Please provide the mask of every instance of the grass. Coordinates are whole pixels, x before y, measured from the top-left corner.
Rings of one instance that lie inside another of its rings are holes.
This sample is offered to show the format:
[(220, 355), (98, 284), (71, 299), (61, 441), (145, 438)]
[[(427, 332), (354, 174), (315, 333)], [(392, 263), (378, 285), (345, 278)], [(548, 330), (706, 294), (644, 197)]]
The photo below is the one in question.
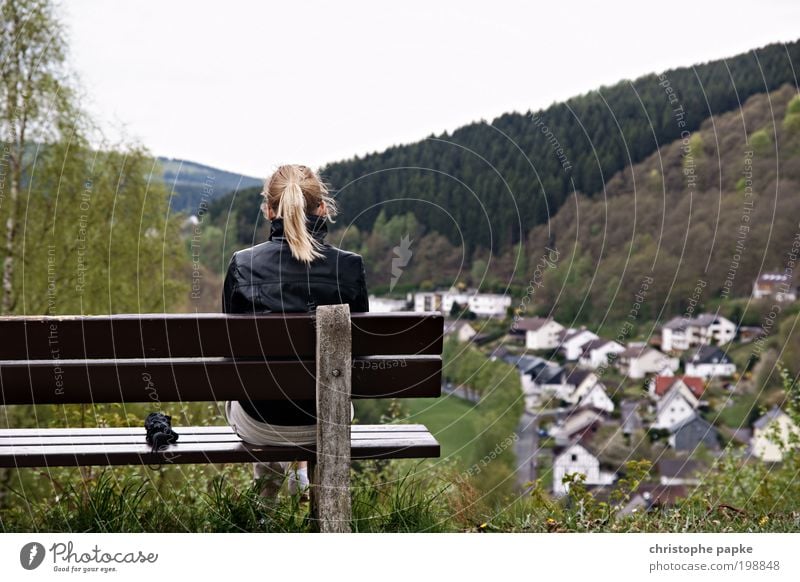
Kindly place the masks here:
[[(694, 490), (689, 498), (668, 509), (618, 516), (617, 511), (649, 471), (649, 462), (631, 462), (624, 477), (609, 495), (609, 502), (598, 501), (575, 479), (567, 497), (559, 501), (549, 497), (542, 481), (526, 496), (491, 505), (477, 504), (468, 485), (456, 483), (446, 471), (421, 469), (419, 462), (366, 463), (350, 477), (353, 508), (352, 530), (358, 532), (796, 532), (800, 527), (800, 514), (797, 510), (798, 491), (786, 484), (793, 484), (797, 463), (772, 471), (760, 464), (741, 464), (730, 459), (712, 476), (706, 491)], [(204, 484), (185, 482), (182, 487), (160, 492), (153, 481), (143, 476), (108, 469), (86, 484), (67, 488), (62, 496), (33, 501), (25, 507), (0, 511), (0, 532), (309, 532), (315, 530), (306, 504), (295, 496), (284, 495), (272, 500), (261, 499), (247, 477), (235, 467), (230, 467)]]
[(460, 468), (467, 468), (478, 460), (477, 442), (481, 437), (481, 427), (485, 426), (485, 420), (479, 408), (467, 401), (451, 395), (444, 395), (437, 400), (425, 399), (409, 399), (406, 405), (409, 415), (403, 422), (424, 424), (434, 435), (441, 444), (443, 459), (453, 459)]

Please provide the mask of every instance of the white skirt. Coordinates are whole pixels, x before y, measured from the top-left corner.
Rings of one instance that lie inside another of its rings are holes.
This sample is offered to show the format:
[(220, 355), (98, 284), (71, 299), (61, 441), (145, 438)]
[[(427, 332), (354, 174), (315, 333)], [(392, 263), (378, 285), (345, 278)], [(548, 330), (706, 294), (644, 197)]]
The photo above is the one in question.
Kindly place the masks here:
[[(226, 419), (236, 434), (244, 441), (251, 444), (269, 446), (304, 445), (312, 445), (316, 443), (316, 425), (292, 426), (273, 425), (257, 421), (244, 411), (238, 401), (227, 401), (225, 405)], [(354, 410), (351, 402), (351, 422), (354, 416)]]

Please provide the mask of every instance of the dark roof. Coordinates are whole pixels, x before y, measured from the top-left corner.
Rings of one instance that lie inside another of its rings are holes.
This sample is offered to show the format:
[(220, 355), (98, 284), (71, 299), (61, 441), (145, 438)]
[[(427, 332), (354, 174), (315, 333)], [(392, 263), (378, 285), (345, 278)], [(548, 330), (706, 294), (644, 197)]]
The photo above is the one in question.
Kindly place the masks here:
[(529, 331), (536, 331), (548, 323), (555, 321), (551, 318), (547, 318), (535, 317), (533, 318), (522, 318), (517, 321), (515, 327), (520, 330)]
[(510, 359), (515, 361), (506, 360), (517, 368), (521, 373), (535, 375), (543, 366), (548, 366), (547, 361), (540, 357), (527, 355), (523, 355), (521, 356), (512, 356)]
[(691, 321), (693, 325), (703, 327), (707, 327), (719, 321), (720, 316), (710, 313), (701, 313)]
[(638, 410), (641, 403), (640, 401), (623, 400), (620, 404), (621, 418), (623, 432), (631, 433), (642, 428), (643, 424)]
[(679, 317), (675, 317), (668, 321), (663, 327), (664, 328), (675, 330), (685, 330), (688, 326), (707, 327), (719, 321), (720, 316), (710, 313), (702, 313), (692, 318), (688, 318), (684, 316)]
[(752, 430), (748, 428), (737, 428), (730, 433), (731, 439), (742, 444), (748, 444), (752, 437)]
[(537, 372), (534, 378), (535, 381), (540, 384), (548, 384), (561, 383), (561, 381), (565, 372), (564, 368), (557, 366), (548, 366), (546, 365)]
[(684, 459), (676, 459), (672, 460), (662, 460), (657, 463), (658, 472), (660, 476), (674, 478), (676, 477), (681, 478), (689, 477), (698, 472), (701, 468), (700, 464), (696, 461)]
[(579, 386), (587, 377), (593, 373), (593, 372), (589, 370), (585, 370), (577, 368), (574, 368), (568, 372), (565, 379), (567, 383), (575, 386)]
[(707, 431), (712, 431), (716, 432), (716, 429), (707, 421), (701, 417), (699, 415), (695, 414), (684, 421), (676, 427), (674, 428), (673, 433), (680, 431), (693, 424), (697, 424)]
[(612, 340), (608, 340), (603, 338), (598, 338), (596, 339), (590, 340), (582, 346), (584, 355), (585, 353), (586, 355), (589, 351), (600, 348), (608, 343), (611, 343)]
[(689, 319), (685, 317), (674, 317), (664, 324), (663, 328), (675, 330), (682, 330), (686, 328), (689, 322)]
[(709, 345), (701, 345), (691, 354), (690, 361), (695, 364), (703, 364), (720, 363), (724, 364), (731, 363), (730, 358), (721, 350), (715, 346)]
[(653, 349), (647, 345), (642, 345), (644, 346), (629, 347), (619, 354), (619, 358), (637, 358), (641, 356), (645, 353)]

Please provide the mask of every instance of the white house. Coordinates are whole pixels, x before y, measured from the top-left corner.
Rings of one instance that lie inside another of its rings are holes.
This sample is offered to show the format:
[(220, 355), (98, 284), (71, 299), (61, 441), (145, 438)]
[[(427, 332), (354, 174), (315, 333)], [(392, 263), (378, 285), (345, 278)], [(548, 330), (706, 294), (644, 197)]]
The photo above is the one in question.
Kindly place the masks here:
[(753, 299), (762, 299), (769, 298), (779, 302), (794, 302), (797, 298), (797, 289), (793, 284), (793, 280), (791, 276), (785, 273), (762, 273), (754, 283), (752, 295)]
[(600, 470), (600, 463), (597, 457), (590, 452), (582, 445), (575, 443), (563, 450), (555, 459), (553, 465), (553, 494), (560, 497), (567, 493), (568, 487), (562, 481), (565, 475), (578, 473), (585, 476), (584, 483), (590, 485), (608, 485), (613, 483), (616, 475)]
[(578, 407), (591, 407), (611, 413), (614, 411), (615, 407), (614, 403), (608, 395), (603, 384), (599, 383), (595, 383), (580, 399), (578, 403)]
[(459, 342), (464, 343), (468, 342), (474, 338), (478, 333), (473, 326), (467, 321), (460, 320), (462, 321), (457, 321), (451, 322), (445, 326), (444, 336), (455, 335)]
[(577, 330), (571, 329), (569, 330), (562, 330), (561, 335), (559, 349), (568, 361), (573, 361), (578, 360), (583, 351), (583, 346), (588, 342), (599, 338), (596, 334), (586, 329), (581, 329)]
[(698, 401), (689, 389), (682, 383), (676, 382), (658, 402), (656, 406), (656, 419), (651, 428), (660, 429), (672, 430), (685, 422), (696, 414), (696, 408)]
[(657, 400), (661, 398), (671, 389), (677, 384), (681, 385), (683, 389), (687, 390), (692, 396), (694, 401), (699, 402), (705, 391), (706, 387), (706, 383), (704, 379), (696, 376), (689, 376), (659, 375), (650, 380), (648, 386), (648, 391), (652, 399)]
[(662, 328), (661, 348), (665, 351), (682, 351), (693, 347), (715, 343), (722, 345), (731, 341), (736, 337), (737, 327), (733, 322), (717, 314), (703, 313), (693, 318), (681, 317), (674, 318), (667, 322)]
[(701, 481), (699, 475), (701, 472), (701, 466), (697, 461), (685, 459), (665, 459), (657, 462), (657, 470), (660, 476), (660, 481), (661, 485), (670, 486), (684, 485), (695, 486), (699, 485)]
[(618, 354), (625, 351), (625, 347), (615, 341), (598, 338), (588, 342), (582, 346), (583, 351), (579, 359), (579, 365), (586, 368), (595, 369), (606, 366), (613, 354)]
[[(516, 367), (520, 374), (522, 389), (525, 396), (539, 396), (542, 392), (542, 386), (538, 382), (549, 376), (563, 374), (563, 369), (537, 356), (527, 355), (518, 356), (508, 355), (502, 359), (506, 362)], [(556, 380), (560, 384), (561, 380)]]
[(652, 374), (659, 373), (666, 369), (673, 371), (677, 370), (679, 366), (679, 360), (676, 358), (671, 358), (659, 351), (646, 345), (642, 346), (630, 347), (619, 354), (616, 363), (620, 372), (634, 379), (644, 378), (648, 374)]
[(559, 391), (558, 396), (564, 400), (572, 404), (578, 403), (591, 389), (597, 383), (599, 379), (595, 373), (588, 370), (574, 368), (565, 375), (564, 380), (564, 387)]
[(787, 414), (778, 407), (774, 407), (753, 423), (753, 431), (750, 443), (750, 452), (765, 462), (780, 462), (783, 458), (783, 452), (779, 443), (788, 445), (791, 433), (800, 436), (800, 431)]
[(509, 295), (499, 294), (477, 293), (469, 297), (468, 305), (470, 311), (481, 317), (505, 317), (511, 304), (511, 298)]
[(700, 377), (706, 379), (714, 377), (728, 377), (733, 376), (736, 372), (736, 367), (728, 355), (715, 346), (704, 345), (697, 348), (690, 356), (686, 363), (685, 368), (687, 375)]
[(408, 308), (408, 304), (407, 300), (395, 299), (373, 296), (375, 295), (369, 295), (369, 304), (370, 312), (385, 313), (399, 311), (403, 311)]
[(414, 294), (414, 312), (421, 312), (442, 311), (441, 294), (434, 292), (418, 292)]
[(448, 291), (420, 292), (414, 294), (414, 311), (418, 312), (439, 311), (446, 315), (451, 313), (454, 304), (467, 308), (478, 316), (485, 317), (504, 317), (511, 304), (511, 297), (503, 294), (478, 293), (475, 289), (464, 291), (452, 288)]
[(516, 328), (525, 332), (525, 340), (526, 348), (532, 350), (551, 350), (557, 348), (559, 344), (559, 334), (564, 330), (563, 326), (551, 318), (544, 318), (536, 317), (534, 318), (524, 318), (519, 320), (516, 324)]

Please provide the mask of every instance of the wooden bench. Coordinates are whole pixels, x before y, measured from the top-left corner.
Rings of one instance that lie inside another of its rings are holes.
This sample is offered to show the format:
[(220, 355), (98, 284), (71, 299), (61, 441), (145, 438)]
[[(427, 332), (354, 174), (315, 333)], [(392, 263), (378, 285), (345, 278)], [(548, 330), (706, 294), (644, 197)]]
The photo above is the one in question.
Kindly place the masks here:
[(386, 398), (439, 397), (441, 386), (443, 317), (432, 313), (350, 314), (347, 305), (320, 306), (315, 314), (230, 315), (218, 314), (175, 314), (0, 318), (0, 405), (35, 404), (153, 403), (152, 410), (160, 410), (160, 403), (197, 401), (317, 399), (317, 446), (305, 447), (254, 446), (244, 442), (227, 426), (182, 426), (172, 419), (180, 441), (163, 451), (154, 453), (146, 443), (143, 426), (116, 428), (16, 428), (0, 430), (0, 467), (16, 467), (201, 463), (310, 460), (312, 511), (321, 531), (348, 531), (350, 514), (349, 477), (350, 459), (383, 459), (439, 457), (439, 444), (423, 425), (352, 425), (350, 421), (350, 398)]

